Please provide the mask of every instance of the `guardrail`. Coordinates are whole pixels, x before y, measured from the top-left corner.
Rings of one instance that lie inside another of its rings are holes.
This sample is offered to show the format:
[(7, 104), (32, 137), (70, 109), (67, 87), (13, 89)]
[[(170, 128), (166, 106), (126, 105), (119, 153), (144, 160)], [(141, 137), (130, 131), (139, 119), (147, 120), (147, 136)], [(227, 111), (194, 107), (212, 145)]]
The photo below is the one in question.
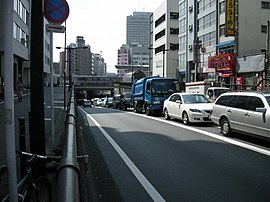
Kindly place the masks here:
[(71, 91), (70, 102), (68, 108), (66, 128), (66, 134), (62, 151), (62, 156), (58, 167), (57, 176), (57, 201), (62, 202), (67, 202), (80, 201), (79, 174), (79, 165), (77, 160), (76, 133), (76, 122), (75, 107), (74, 86)]

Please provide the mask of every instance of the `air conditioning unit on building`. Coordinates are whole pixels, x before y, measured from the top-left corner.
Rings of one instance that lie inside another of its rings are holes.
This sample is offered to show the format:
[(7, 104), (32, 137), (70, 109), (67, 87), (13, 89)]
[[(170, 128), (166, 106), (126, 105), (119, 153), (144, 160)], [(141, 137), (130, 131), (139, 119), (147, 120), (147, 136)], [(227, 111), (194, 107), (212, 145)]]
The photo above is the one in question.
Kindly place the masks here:
[(188, 49), (191, 50), (192, 50), (192, 45), (188, 45)]
[(193, 6), (191, 4), (188, 8), (189, 11), (191, 12), (193, 10)]
[(190, 31), (192, 30), (193, 26), (191, 25), (189, 25), (188, 28)]

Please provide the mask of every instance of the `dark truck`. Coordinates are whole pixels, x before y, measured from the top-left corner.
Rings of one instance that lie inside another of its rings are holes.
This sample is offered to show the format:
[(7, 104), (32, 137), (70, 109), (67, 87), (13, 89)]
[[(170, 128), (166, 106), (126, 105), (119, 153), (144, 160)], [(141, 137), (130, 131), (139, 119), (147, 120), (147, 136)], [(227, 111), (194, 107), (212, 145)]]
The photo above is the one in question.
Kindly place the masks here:
[(133, 105), (131, 101), (132, 94), (130, 93), (132, 92), (126, 92), (122, 94), (118, 94), (114, 95), (113, 100), (113, 107), (114, 109), (127, 110), (127, 108), (129, 108), (133, 107)]
[(134, 109), (135, 113), (141, 112), (144, 110), (147, 115), (156, 114), (161, 114), (163, 110), (163, 106), (164, 100), (168, 98), (172, 93), (177, 92), (177, 89), (179, 89), (178, 80), (177, 80), (173, 78), (168, 78), (157, 76), (148, 76), (150, 77), (145, 77), (138, 80), (133, 83), (132, 88), (132, 102)]

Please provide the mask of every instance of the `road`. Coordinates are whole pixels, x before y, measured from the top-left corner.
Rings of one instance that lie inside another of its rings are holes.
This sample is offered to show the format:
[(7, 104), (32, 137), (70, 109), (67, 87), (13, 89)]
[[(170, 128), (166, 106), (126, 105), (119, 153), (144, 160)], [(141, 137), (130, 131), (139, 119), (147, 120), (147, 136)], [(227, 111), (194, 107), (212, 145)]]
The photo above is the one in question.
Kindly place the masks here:
[[(93, 150), (94, 146), (98, 148), (104, 161), (103, 165), (98, 159), (91, 161), (92, 171), (97, 179), (95, 187), (98, 191), (98, 197), (108, 201), (233, 201), (269, 201), (270, 195), (269, 189), (270, 185), (270, 147), (249, 142), (240, 138), (226, 138), (220, 135), (218, 127), (211, 125), (185, 126), (181, 122), (172, 120), (168, 121), (161, 117), (149, 117), (144, 115), (104, 108), (79, 108), (79, 118), (81, 125), (81, 133), (85, 152), (91, 156), (99, 152)], [(88, 185), (94, 184), (90, 178)]]

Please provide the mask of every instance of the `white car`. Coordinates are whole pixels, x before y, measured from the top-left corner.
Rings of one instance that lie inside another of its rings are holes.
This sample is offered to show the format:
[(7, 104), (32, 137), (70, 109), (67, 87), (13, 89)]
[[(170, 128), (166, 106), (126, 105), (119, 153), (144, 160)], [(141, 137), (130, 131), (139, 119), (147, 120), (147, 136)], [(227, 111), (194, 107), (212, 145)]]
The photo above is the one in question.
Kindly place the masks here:
[(182, 120), (185, 125), (187, 125), (190, 123), (194, 123), (211, 122), (211, 118), (210, 117), (212, 112), (213, 104), (204, 94), (192, 93), (173, 93), (169, 98), (164, 101), (163, 110), (165, 118), (166, 119), (174, 118)]

